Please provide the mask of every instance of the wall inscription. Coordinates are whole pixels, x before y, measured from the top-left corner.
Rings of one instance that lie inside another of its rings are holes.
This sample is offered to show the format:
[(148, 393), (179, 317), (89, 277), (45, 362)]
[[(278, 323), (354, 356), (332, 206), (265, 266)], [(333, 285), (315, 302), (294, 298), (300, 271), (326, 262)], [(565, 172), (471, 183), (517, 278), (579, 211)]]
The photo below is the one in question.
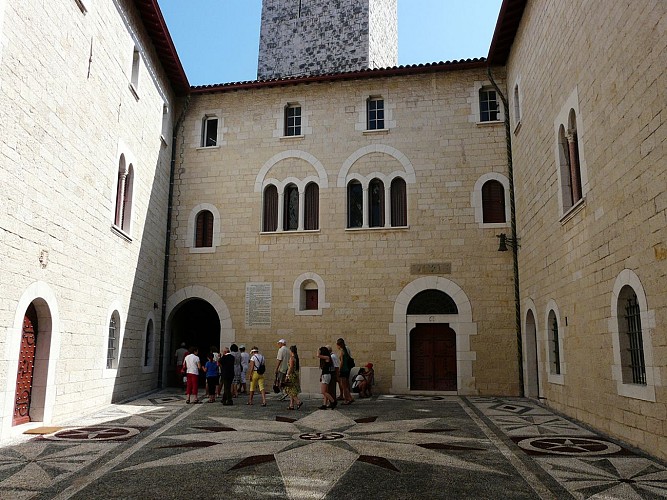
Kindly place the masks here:
[(249, 328), (271, 328), (272, 285), (271, 283), (246, 283), (245, 306), (245, 325)]
[(410, 267), (410, 273), (413, 275), (436, 275), (451, 274), (451, 263), (447, 262), (442, 263), (413, 264)]

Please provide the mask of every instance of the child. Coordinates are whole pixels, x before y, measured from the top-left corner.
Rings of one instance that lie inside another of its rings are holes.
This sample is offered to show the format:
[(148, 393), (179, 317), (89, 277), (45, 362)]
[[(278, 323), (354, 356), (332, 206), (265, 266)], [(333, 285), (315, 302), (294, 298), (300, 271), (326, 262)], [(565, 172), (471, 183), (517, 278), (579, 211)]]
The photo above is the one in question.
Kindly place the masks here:
[(206, 374), (206, 378), (209, 397), (209, 403), (215, 402), (216, 388), (218, 384), (219, 377), (218, 366), (218, 362), (214, 360), (214, 353), (208, 353), (208, 360), (205, 365), (204, 370)]

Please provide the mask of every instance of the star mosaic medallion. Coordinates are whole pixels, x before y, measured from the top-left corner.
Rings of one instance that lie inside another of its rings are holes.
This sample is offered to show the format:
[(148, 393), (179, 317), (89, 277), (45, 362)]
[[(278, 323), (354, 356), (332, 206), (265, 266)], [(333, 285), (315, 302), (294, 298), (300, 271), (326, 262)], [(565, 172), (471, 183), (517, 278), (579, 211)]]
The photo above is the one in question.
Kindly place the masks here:
[[(484, 452), (491, 447), (489, 440), (452, 436), (453, 429), (436, 426), (439, 418), (396, 420), (379, 422), (373, 417), (354, 420), (338, 411), (318, 411), (298, 419), (278, 418), (274, 421), (261, 421), (261, 425), (251, 419), (208, 417), (211, 423), (192, 428), (192, 433), (162, 437), (160, 448), (168, 448), (179, 452), (157, 460), (146, 462), (122, 469), (117, 472), (141, 470), (217, 460), (235, 463), (227, 470), (236, 470), (274, 461), (280, 472), (288, 496), (293, 499), (309, 497), (323, 497), (357, 461), (399, 473), (403, 462), (427, 463), (444, 468), (463, 470), (505, 476), (504, 473), (448, 453), (466, 451)], [(306, 479), (311, 487), (305, 491), (303, 485)]]

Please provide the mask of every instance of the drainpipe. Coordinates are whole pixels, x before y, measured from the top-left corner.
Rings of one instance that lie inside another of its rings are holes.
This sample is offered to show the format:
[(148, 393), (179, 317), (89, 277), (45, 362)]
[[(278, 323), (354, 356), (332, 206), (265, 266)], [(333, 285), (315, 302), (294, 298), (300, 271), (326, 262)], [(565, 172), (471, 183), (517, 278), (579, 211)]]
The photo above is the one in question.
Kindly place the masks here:
[(515, 315), (515, 323), (517, 346), (517, 357), (519, 371), (520, 397), (524, 397), (523, 355), (522, 342), (519, 274), (518, 259), (518, 242), (516, 228), (515, 195), (513, 173), (513, 166), (509, 109), (507, 98), (500, 89), (493, 77), (490, 63), (487, 67), (487, 74), (494, 88), (500, 97), (502, 101), (505, 111), (504, 121), (506, 141), (508, 171), (510, 204), (511, 236), (513, 261), (514, 283)]
[(166, 313), (168, 294), (168, 279), (170, 256), (170, 246), (172, 226), (173, 197), (175, 177), (177, 142), (178, 129), (181, 127), (190, 101), (190, 96), (188, 95), (185, 100), (182, 110), (176, 124), (173, 128), (172, 137), (170, 168), (170, 174), (168, 198), (167, 221), (165, 244), (165, 252), (163, 272), (163, 283), (160, 326), (160, 337), (158, 379), (157, 384), (158, 388), (164, 388), (163, 374), (165, 359), (164, 355), (165, 345), (166, 321)]

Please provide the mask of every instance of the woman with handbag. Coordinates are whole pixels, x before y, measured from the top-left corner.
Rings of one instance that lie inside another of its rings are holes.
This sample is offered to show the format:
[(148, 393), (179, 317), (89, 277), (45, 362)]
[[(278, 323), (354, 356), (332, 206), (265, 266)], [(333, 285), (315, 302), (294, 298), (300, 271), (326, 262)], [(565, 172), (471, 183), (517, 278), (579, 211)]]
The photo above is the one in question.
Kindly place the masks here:
[(352, 368), (356, 365), (347, 347), (343, 338), (339, 338), (337, 341), (337, 345), (341, 353), (341, 364), (339, 382), (342, 396), (344, 400), (343, 405), (348, 405), (355, 401), (351, 394), (350, 389), (350, 383), (349, 379)]
[(328, 387), (331, 380), (331, 375), (333, 364), (330, 351), (325, 346), (319, 348), (318, 357), (320, 362), (321, 376), (321, 392), (323, 396), (323, 404), (318, 408), (322, 410), (331, 409), (335, 409), (337, 403), (335, 397), (328, 392)]
[(290, 398), (290, 404), (288, 407), (289, 410), (300, 409), (303, 403), (300, 400), (298, 396), (301, 390), (300, 385), (300, 366), (297, 346), (294, 345), (289, 348), (290, 352), (290, 357), (288, 365), (288, 370), (286, 380), (286, 385), (284, 388), (285, 392)]

